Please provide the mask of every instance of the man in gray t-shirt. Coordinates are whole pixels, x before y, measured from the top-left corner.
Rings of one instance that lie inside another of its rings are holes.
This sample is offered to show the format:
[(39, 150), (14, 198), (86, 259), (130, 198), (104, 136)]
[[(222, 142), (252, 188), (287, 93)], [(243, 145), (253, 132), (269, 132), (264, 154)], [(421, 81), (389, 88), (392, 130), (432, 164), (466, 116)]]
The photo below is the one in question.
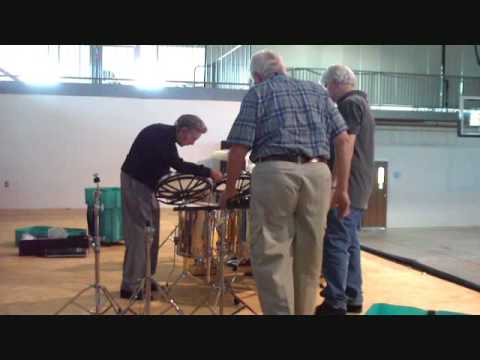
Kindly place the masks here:
[[(339, 110), (347, 124), (350, 141), (350, 151), (353, 152), (349, 182), (349, 194), (351, 201), (350, 216), (339, 219), (337, 209), (333, 209), (328, 213), (327, 228), (324, 241), (323, 267), (324, 275), (327, 282), (327, 287), (324, 292), (325, 296), (325, 302), (315, 310), (317, 315), (343, 315), (348, 312), (361, 313), (363, 303), (362, 278), (360, 256), (360, 245), (358, 234), (361, 225), (363, 214), (367, 208), (373, 185), (374, 161), (374, 144), (375, 122), (365, 93), (355, 89), (356, 79), (351, 69), (342, 65), (336, 65), (329, 68), (324, 75), (322, 80), (328, 90), (331, 97), (337, 104)], [(334, 168), (336, 162), (332, 161), (330, 165)]]

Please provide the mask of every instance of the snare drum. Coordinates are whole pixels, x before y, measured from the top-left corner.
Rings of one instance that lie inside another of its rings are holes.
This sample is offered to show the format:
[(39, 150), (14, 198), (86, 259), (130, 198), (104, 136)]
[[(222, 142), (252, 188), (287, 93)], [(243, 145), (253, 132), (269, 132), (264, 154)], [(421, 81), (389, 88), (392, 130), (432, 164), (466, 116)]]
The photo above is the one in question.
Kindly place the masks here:
[(203, 210), (195, 210), (190, 209), (178, 211), (179, 220), (178, 223), (178, 227), (176, 252), (178, 256), (196, 259), (208, 257), (209, 249), (209, 230), (210, 224), (208, 212)]

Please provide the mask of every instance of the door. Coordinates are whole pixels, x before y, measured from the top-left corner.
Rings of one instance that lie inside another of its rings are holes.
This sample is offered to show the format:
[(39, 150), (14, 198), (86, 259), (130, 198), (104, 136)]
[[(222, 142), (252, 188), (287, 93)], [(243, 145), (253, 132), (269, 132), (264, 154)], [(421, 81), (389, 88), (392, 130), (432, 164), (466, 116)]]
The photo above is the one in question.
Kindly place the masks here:
[(375, 162), (374, 174), (374, 187), (369, 201), (369, 205), (368, 209), (365, 213), (363, 221), (363, 228), (386, 228), (387, 215), (388, 173), (388, 162), (377, 161), (379, 162)]

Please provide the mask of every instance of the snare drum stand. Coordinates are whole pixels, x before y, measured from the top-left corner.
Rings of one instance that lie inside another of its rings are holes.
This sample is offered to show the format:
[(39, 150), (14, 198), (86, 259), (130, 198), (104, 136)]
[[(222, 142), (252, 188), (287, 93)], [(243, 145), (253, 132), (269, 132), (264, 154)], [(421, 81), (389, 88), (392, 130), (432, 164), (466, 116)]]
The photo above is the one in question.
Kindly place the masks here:
[[(156, 190), (156, 196), (159, 201), (165, 204), (177, 206), (176, 211), (180, 211), (188, 204), (203, 200), (208, 194), (212, 194), (214, 183), (208, 179), (185, 174), (167, 174), (160, 180)], [(179, 282), (187, 277), (191, 278), (203, 285), (206, 284), (196, 277), (188, 270), (185, 261), (183, 265), (183, 271), (173, 283), (169, 286), (169, 282), (170, 276), (175, 269), (175, 255), (178, 247), (180, 227), (178, 225), (172, 234), (175, 234), (174, 261), (174, 265), (172, 271), (167, 279), (166, 286), (167, 293), (170, 294), (172, 289), (177, 286)], [(210, 285), (210, 269), (212, 254), (210, 247), (212, 228), (215, 219), (212, 213), (214, 214), (214, 210), (208, 211), (208, 215), (205, 220), (207, 224), (206, 228), (208, 241), (207, 248), (207, 285)], [(208, 306), (210, 310), (214, 313), (212, 308)], [(170, 235), (167, 240), (171, 237)]]
[[(205, 220), (206, 223), (204, 227), (206, 233), (207, 245), (206, 268), (206, 278), (205, 283), (197, 277), (192, 274), (186, 267), (185, 263), (184, 263), (182, 272), (173, 283), (169, 286), (167, 281), (167, 290), (170, 294), (171, 290), (176, 287), (180, 281), (186, 278), (190, 278), (196, 281), (199, 285), (203, 285), (207, 284), (210, 288), (215, 286), (211, 284), (210, 275), (211, 277), (211, 266), (213, 254), (211, 245), (213, 237), (212, 234), (214, 230), (215, 226), (215, 210), (209, 209), (207, 212), (207, 216)], [(194, 315), (199, 309), (203, 307), (207, 307), (213, 315), (217, 315), (215, 311), (208, 303), (209, 297), (207, 299), (199, 304), (195, 308), (190, 315)]]
[(230, 282), (228, 284), (225, 278), (224, 268), (225, 258), (226, 234), (227, 222), (229, 218), (231, 210), (224, 210), (222, 213), (223, 217), (223, 221), (220, 223), (223, 228), (220, 232), (220, 242), (219, 247), (220, 249), (218, 259), (218, 267), (219, 271), (216, 300), (214, 306), (219, 306), (219, 315), (224, 315), (224, 297), (227, 292), (233, 297), (235, 306), (241, 304), (242, 306), (230, 315), (235, 315), (244, 309), (247, 309), (255, 315), (257, 314), (250, 306), (237, 295), (232, 286), (232, 284), (235, 280), (236, 277)]
[(151, 254), (150, 252), (153, 241), (153, 235), (155, 230), (148, 221), (145, 228), (145, 256), (146, 260), (145, 277), (141, 279), (137, 288), (130, 299), (127, 308), (120, 314), (124, 315), (129, 311), (134, 314), (138, 314), (131, 309), (131, 308), (137, 300), (138, 296), (143, 290), (144, 304), (144, 311), (143, 315), (150, 315), (151, 306), (151, 289), (152, 283), (156, 285), (159, 292), (162, 297), (168, 304), (168, 308), (159, 314), (163, 314), (171, 308), (175, 310), (178, 315), (184, 315), (183, 311), (178, 306), (174, 300), (168, 296), (168, 294), (163, 287), (158, 284), (151, 274)]
[[(233, 278), (228, 282), (226, 286), (229, 293), (233, 296), (235, 305), (240, 305), (242, 306), (230, 315), (235, 315), (245, 309), (249, 310), (253, 315), (258, 315), (243, 299), (238, 296), (233, 286), (239, 276), (237, 274), (238, 268), (242, 261), (242, 257), (239, 257), (233, 264), (233, 268), (234, 274)], [(246, 235), (248, 231), (247, 218), (246, 209), (242, 207), (238, 208), (243, 212), (243, 216), (241, 217), (242, 223), (239, 225), (242, 227), (242, 231), (240, 231), (241, 236), (238, 240), (240, 244), (245, 244), (247, 241)], [(255, 291), (251, 287), (244, 287), (243, 290)]]
[[(101, 195), (100, 186), (99, 188), (100, 180), (98, 174), (94, 174), (94, 182), (96, 185), (96, 189), (94, 197), (95, 200), (94, 205), (95, 231), (94, 242), (90, 240), (91, 246), (93, 247), (95, 256), (95, 283), (82, 290), (60, 309), (54, 315), (58, 315), (71, 304), (73, 304), (81, 308), (90, 314), (99, 315), (103, 315), (112, 307), (117, 315), (122, 311), (120, 306), (115, 301), (112, 295), (105, 286), (100, 284), (100, 252), (101, 242), (99, 234), (100, 212), (104, 209), (100, 199)], [(79, 297), (92, 288), (95, 289), (95, 310), (89, 310), (75, 302)], [(105, 309), (102, 310), (101, 300), (102, 294), (110, 305)]]

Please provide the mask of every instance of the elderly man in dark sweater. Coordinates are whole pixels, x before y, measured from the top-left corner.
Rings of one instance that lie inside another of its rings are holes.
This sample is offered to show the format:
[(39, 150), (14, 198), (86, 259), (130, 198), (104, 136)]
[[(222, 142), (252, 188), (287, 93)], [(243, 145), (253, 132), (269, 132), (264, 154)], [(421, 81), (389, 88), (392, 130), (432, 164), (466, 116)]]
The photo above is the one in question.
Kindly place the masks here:
[[(221, 173), (201, 165), (185, 162), (179, 157), (176, 145), (183, 146), (193, 145), (207, 129), (203, 121), (195, 115), (182, 115), (176, 122), (174, 126), (159, 124), (150, 125), (141, 131), (134, 142), (121, 169), (121, 184), (123, 203), (123, 215), (124, 237), (126, 248), (123, 269), (123, 277), (121, 287), (121, 298), (130, 298), (139, 284), (139, 280), (145, 276), (146, 261), (145, 256), (144, 235), (146, 222), (154, 225), (155, 231), (151, 252), (151, 270), (152, 276), (156, 272), (159, 244), (159, 231), (160, 209), (155, 193), (159, 180), (173, 168), (181, 173), (197, 175), (203, 177), (210, 177), (217, 181), (222, 179)], [(143, 291), (137, 298), (143, 298)], [(152, 285), (152, 290), (156, 290)]]

